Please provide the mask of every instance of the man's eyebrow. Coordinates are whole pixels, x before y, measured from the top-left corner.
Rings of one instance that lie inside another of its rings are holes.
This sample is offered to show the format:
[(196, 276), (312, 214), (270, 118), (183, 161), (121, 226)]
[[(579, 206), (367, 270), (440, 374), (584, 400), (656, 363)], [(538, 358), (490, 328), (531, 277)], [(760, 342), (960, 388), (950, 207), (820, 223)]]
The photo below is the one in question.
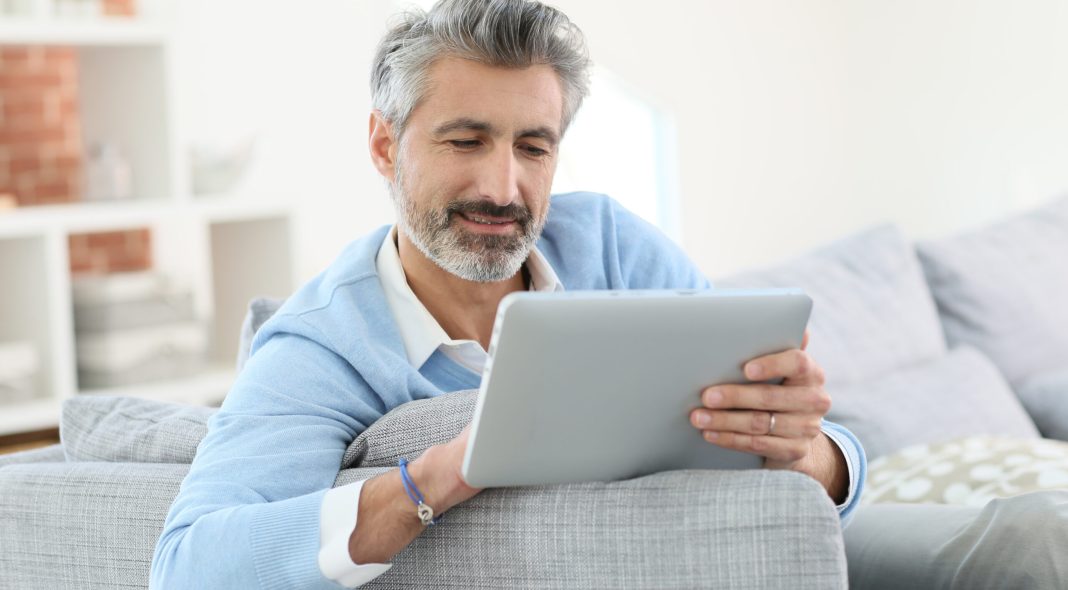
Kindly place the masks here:
[[(445, 122), (433, 129), (433, 135), (438, 136), (445, 135), (452, 132), (461, 130), (482, 132), (491, 135), (498, 135), (499, 131), (490, 123), (467, 117), (462, 117)], [(554, 130), (546, 126), (541, 126), (522, 130), (515, 134), (515, 138), (537, 138), (545, 140), (555, 147), (559, 141), (559, 136)]]
[(524, 130), (516, 134), (516, 139), (527, 137), (528, 138), (538, 138), (547, 141), (550, 145), (555, 146), (559, 142), (559, 138), (556, 132), (550, 128), (545, 126)]
[(451, 132), (459, 130), (478, 131), (488, 133), (493, 136), (495, 129), (490, 123), (466, 117), (462, 117), (445, 122), (433, 129), (433, 134), (438, 136), (447, 134)]

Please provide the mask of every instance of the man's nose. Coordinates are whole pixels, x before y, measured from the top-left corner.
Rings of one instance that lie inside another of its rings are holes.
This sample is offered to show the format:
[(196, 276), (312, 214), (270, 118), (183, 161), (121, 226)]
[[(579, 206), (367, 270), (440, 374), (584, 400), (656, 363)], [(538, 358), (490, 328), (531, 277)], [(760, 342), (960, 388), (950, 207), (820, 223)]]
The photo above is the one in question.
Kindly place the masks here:
[(505, 206), (519, 199), (519, 179), (520, 169), (513, 148), (502, 146), (493, 151), (481, 172), (480, 185), (480, 193), (483, 198), (487, 198), (499, 206)]

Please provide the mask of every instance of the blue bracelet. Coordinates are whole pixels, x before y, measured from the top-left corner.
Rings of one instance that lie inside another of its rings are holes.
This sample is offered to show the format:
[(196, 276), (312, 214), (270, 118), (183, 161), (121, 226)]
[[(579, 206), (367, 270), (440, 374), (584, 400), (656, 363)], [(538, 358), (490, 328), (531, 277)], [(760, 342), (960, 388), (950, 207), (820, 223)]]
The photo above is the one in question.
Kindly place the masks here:
[(430, 506), (426, 505), (422, 494), (415, 485), (410, 476), (407, 469), (408, 461), (402, 457), (399, 461), (400, 472), (405, 490), (408, 495), (417, 506), (417, 515), (423, 525), (432, 525), (437, 523), (441, 517), (435, 517), (433, 510)]

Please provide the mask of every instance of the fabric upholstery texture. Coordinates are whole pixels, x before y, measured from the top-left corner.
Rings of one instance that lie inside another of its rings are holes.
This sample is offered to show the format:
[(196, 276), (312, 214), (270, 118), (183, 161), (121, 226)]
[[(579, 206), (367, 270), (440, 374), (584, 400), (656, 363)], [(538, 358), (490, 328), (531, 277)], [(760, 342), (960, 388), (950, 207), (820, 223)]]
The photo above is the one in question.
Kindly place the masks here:
[(891, 225), (879, 225), (849, 236), (781, 264), (713, 280), (716, 287), (801, 287), (813, 300), (809, 354), (825, 368), (828, 383), (856, 383), (944, 355), (946, 346), (934, 303), (913, 249), (898, 229)]
[(1020, 383), (1016, 388), (1016, 392), (1024, 406), (1033, 418), (1040, 432), (1046, 437), (1068, 441), (1068, 357), (1066, 357), (1063, 369), (1042, 373)]
[(68, 461), (101, 461), (155, 463), (191, 463), (199, 443), (207, 431), (207, 419), (218, 409), (122, 396), (83, 395), (66, 399), (63, 403), (60, 427), (60, 436)]
[[(515, 588), (538, 587), (575, 588), (845, 588), (846, 573), (839, 515), (821, 486), (810, 478), (793, 472), (759, 470), (728, 472), (692, 470), (667, 472), (620, 482), (490, 489), (451, 511), (393, 560), (394, 567), (367, 588)], [(188, 469), (187, 463), (72, 463), (12, 463), (0, 468), (0, 517), (11, 526), (0, 535), (0, 588), (33, 589), (63, 587), (145, 588), (153, 549), (171, 504)], [(428, 446), (452, 438), (468, 422), (477, 392), (467, 391), (404, 404), (385, 416), (351, 444), (343, 463), (370, 467), (341, 469), (333, 486), (371, 477), (392, 468), (398, 455), (417, 456)], [(81, 449), (100, 449), (109, 439), (131, 457), (179, 458), (196, 449), (195, 436), (180, 441), (158, 434), (179, 426), (198, 433), (189, 424), (205, 416), (184, 414), (160, 402), (139, 400), (139, 407), (112, 403), (113, 413), (88, 423), (98, 429), (79, 430)], [(136, 415), (142, 410), (152, 419), (145, 421)]]
[(962, 436), (984, 434), (1037, 438), (1039, 434), (1033, 422), (994, 365), (980, 351), (967, 347), (959, 347), (943, 357), (855, 384), (829, 385), (827, 389), (832, 398), (832, 408), (826, 418), (849, 428), (861, 441), (870, 460), (915, 444), (938, 443)]
[[(394, 560), (394, 567), (367, 588), (644, 588), (845, 588), (844, 550), (837, 513), (819, 484), (797, 473), (759, 470), (743, 472), (677, 471), (609, 484), (574, 484), (533, 488), (489, 490), (449, 512)], [(48, 463), (11, 465), (0, 469), (0, 513), (6, 526), (0, 537), (0, 588), (26, 590), (69, 588), (146, 588), (153, 548), (171, 503), (188, 469), (188, 464)], [(386, 469), (342, 470), (335, 486), (370, 477)]]
[(63, 462), (67, 460), (61, 443), (14, 453), (0, 454), (0, 467), (21, 463), (58, 462)]
[(392, 467), (397, 465), (400, 458), (413, 459), (431, 446), (447, 442), (456, 437), (471, 420), (478, 395), (478, 390), (466, 390), (432, 398), (405, 403), (395, 408), (373, 424), (356, 438), (348, 447), (342, 459), (342, 467)]
[(1014, 386), (1041, 373), (1065, 368), (1068, 357), (1068, 307), (1065, 296), (1068, 291), (1068, 196), (1046, 205), (986, 227), (951, 237), (917, 243), (916, 248), (941, 315), (947, 339), (951, 345), (969, 344), (986, 353)]
[(869, 479), (862, 500), (865, 504), (890, 502), (939, 503), (982, 506), (993, 499), (1049, 489), (1068, 489), (1068, 443), (1058, 440), (973, 436), (934, 445), (915, 445), (869, 463)]

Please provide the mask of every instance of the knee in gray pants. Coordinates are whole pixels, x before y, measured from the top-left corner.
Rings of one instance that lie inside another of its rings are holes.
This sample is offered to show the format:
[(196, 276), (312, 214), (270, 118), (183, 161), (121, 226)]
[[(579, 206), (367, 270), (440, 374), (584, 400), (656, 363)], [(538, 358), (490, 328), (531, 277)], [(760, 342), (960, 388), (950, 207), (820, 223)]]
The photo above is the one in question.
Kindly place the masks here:
[(845, 539), (851, 589), (920, 588), (973, 589), (1068, 588), (1068, 490), (1038, 492), (992, 501), (982, 508), (931, 504), (875, 504), (861, 508), (845, 531)]

